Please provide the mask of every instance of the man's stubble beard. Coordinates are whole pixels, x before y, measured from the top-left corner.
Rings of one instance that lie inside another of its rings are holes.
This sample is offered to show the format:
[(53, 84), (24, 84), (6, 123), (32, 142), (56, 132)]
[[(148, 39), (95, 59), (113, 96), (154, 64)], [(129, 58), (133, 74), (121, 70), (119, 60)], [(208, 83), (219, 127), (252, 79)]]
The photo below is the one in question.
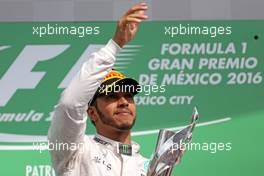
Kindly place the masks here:
[(113, 127), (116, 129), (120, 130), (121, 131), (127, 131), (131, 129), (132, 129), (133, 125), (134, 126), (136, 120), (136, 116), (134, 119), (132, 123), (133, 124), (123, 124), (119, 125), (114, 123), (114, 122), (111, 118), (107, 118), (107, 116), (99, 109), (97, 105), (95, 107), (99, 116), (99, 117), (103, 124)]

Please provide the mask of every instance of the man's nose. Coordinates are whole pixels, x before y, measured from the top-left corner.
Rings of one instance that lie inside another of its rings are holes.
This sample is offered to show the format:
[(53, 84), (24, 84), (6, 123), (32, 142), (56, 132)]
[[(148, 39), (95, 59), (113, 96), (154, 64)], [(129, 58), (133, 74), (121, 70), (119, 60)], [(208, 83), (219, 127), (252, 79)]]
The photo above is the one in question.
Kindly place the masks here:
[(128, 104), (129, 104), (127, 99), (126, 98), (122, 96), (122, 98), (121, 96), (118, 100), (118, 105), (121, 106), (128, 106)]

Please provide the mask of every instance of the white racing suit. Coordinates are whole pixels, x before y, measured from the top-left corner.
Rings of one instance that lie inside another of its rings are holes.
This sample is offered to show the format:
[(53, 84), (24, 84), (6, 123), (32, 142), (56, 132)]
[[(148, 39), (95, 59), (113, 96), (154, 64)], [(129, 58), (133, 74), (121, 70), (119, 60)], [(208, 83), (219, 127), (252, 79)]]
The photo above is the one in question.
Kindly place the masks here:
[(121, 48), (112, 40), (110, 40), (107, 45), (91, 55), (83, 65), (78, 73), (73, 79), (69, 85), (62, 94), (59, 102), (55, 107), (53, 119), (49, 130), (48, 137), (53, 162), (53, 166), (58, 176), (145, 176), (147, 170), (148, 160), (141, 156), (139, 152), (140, 146), (132, 141), (132, 145), (123, 145), (117, 142), (104, 137), (97, 134), (93, 137), (85, 135), (87, 116), (86, 111), (88, 107), (88, 103), (91, 99), (99, 86), (103, 78), (112, 68), (116, 59), (115, 55)]

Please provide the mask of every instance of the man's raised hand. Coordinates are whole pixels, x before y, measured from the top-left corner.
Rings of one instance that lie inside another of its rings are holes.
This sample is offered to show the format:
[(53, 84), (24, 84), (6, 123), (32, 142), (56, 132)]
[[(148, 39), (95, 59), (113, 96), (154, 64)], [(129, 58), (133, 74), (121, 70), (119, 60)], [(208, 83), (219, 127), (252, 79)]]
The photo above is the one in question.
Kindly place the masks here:
[(114, 37), (113, 38), (114, 41), (121, 47), (122, 47), (132, 39), (133, 39), (136, 33), (138, 28), (138, 24), (144, 20), (145, 20), (149, 17), (146, 15), (145, 16), (145, 12), (147, 9), (148, 8), (146, 3), (142, 3), (134, 5), (132, 8), (131, 8), (119, 19)]

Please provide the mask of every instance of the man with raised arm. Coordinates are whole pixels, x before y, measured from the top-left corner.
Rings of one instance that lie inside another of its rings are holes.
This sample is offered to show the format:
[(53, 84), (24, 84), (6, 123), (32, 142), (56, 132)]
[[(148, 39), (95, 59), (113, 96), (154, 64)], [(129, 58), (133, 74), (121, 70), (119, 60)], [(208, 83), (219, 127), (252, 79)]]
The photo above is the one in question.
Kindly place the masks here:
[[(118, 23), (114, 37), (102, 48), (97, 52), (93, 53), (82, 66), (69, 85), (62, 94), (58, 105), (56, 105), (52, 122), (50, 127), (48, 136), (49, 142), (59, 147), (51, 151), (53, 165), (58, 176), (146, 176), (147, 164), (148, 160), (141, 156), (139, 152), (139, 145), (131, 141), (131, 130), (136, 118), (136, 106), (133, 98), (137, 91), (138, 84), (136, 80), (129, 78), (117, 71), (112, 69), (116, 59), (115, 56), (117, 52), (135, 36), (140, 22), (149, 18), (144, 14), (148, 6), (144, 3), (140, 3), (129, 9), (125, 15), (121, 17)], [(87, 115), (88, 114), (96, 129), (97, 134), (93, 137), (85, 135)], [(114, 91), (116, 86), (119, 86), (119, 91)], [(129, 87), (129, 89), (122, 89), (122, 87)]]

